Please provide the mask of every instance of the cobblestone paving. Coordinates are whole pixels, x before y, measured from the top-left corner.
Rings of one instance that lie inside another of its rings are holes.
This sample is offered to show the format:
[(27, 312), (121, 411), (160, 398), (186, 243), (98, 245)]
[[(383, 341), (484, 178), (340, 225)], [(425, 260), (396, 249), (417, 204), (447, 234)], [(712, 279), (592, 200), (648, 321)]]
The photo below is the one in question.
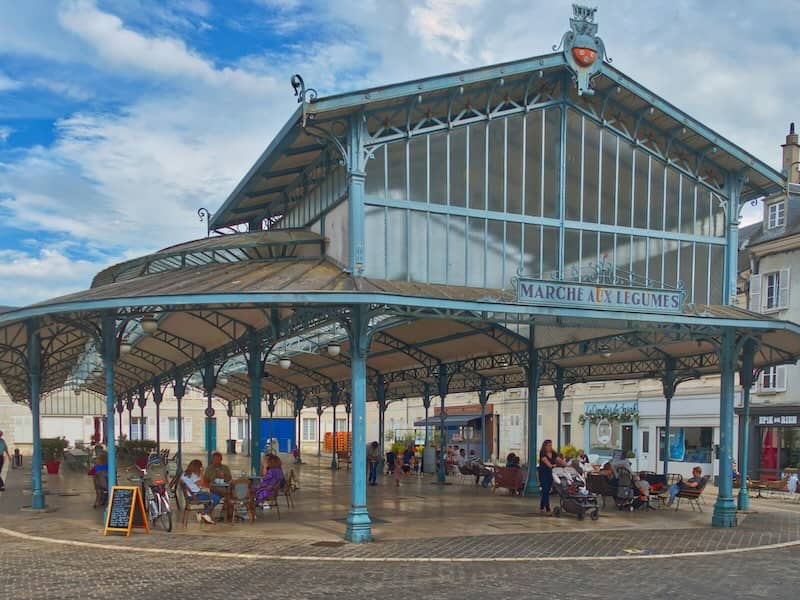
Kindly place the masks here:
[(781, 599), (795, 597), (799, 579), (796, 566), (800, 558), (800, 547), (735, 554), (685, 558), (664, 558), (613, 562), (593, 560), (574, 564), (567, 557), (561, 562), (512, 564), (506, 563), (373, 563), (347, 564), (324, 562), (314, 564), (277, 561), (137, 554), (87, 548), (73, 548), (2, 537), (4, 559), (0, 564), (0, 575), (4, 598), (61, 598), (176, 597), (270, 598), (276, 595), (285, 600), (327, 598), (417, 598), (434, 596), (441, 599), (535, 597), (562, 599), (603, 598), (625, 599), (664, 598), (679, 592), (695, 598), (762, 598)]

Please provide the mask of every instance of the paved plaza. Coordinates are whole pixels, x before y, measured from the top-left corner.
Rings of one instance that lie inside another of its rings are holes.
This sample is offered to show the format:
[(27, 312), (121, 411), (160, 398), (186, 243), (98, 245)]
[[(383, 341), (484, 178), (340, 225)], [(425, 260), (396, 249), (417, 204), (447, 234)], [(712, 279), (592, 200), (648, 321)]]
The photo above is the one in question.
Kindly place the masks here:
[[(341, 542), (349, 494), (349, 473), (329, 471), (327, 458), (308, 457), (306, 463), (296, 467), (300, 480), (296, 509), (266, 514), (252, 524), (202, 526), (193, 519), (185, 530), (179, 523), (172, 532), (133, 533), (130, 538), (102, 535), (102, 512), (93, 510), (90, 477), (70, 470), (47, 479), (47, 512), (24, 511), (30, 471), (14, 471), (9, 478), (8, 490), (0, 499), (0, 532), (5, 556), (0, 572), (5, 588), (17, 598), (108, 597), (132, 593), (179, 593), (189, 588), (241, 598), (268, 597), (277, 586), (284, 598), (350, 597), (355, 598), (396, 597), (398, 593), (453, 598), (473, 597), (504, 598), (519, 594), (545, 593), (555, 598), (599, 597), (634, 598), (691, 590), (705, 598), (785, 598), (798, 578), (795, 566), (800, 556), (800, 506), (773, 498), (753, 501), (753, 512), (741, 516), (738, 529), (711, 529), (711, 495), (702, 514), (687, 509), (624, 513), (608, 508), (597, 522), (540, 516), (532, 499), (508, 497), (456, 479), (441, 487), (430, 476), (405, 479), (398, 489), (388, 477), (369, 491), (370, 514), (375, 519), (375, 542), (358, 546)], [(231, 461), (235, 472), (241, 459)]]

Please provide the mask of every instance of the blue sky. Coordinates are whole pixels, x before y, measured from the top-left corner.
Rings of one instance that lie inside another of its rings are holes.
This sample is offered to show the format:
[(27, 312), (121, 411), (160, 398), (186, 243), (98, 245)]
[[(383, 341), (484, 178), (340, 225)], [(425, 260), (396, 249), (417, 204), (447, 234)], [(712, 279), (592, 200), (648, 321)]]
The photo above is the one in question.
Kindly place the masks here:
[[(7, 0), (0, 3), (0, 305), (21, 305), (88, 287), (94, 274), (109, 264), (205, 234), (196, 214), (198, 207), (217, 208), (295, 108), (289, 77), (297, 71), (323, 95), (550, 52), (567, 28), (571, 2), (558, 0), (380, 0), (309, 2), (302, 0)], [(791, 120), (800, 121), (800, 81), (793, 63), (800, 49), (795, 23), (800, 22), (800, 4), (795, 0), (770, 0), (757, 4), (722, 0), (658, 2), (639, 0), (599, 0), (600, 32), (615, 66), (772, 165), (779, 166), (779, 148)]]

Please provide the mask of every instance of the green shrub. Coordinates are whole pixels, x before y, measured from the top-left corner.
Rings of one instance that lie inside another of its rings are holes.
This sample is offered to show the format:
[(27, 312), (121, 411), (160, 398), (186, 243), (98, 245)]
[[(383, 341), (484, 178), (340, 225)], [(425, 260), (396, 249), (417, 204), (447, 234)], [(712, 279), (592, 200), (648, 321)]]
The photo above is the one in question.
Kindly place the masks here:
[(576, 458), (578, 455), (578, 451), (575, 446), (568, 444), (561, 447), (560, 452), (566, 460), (570, 460)]
[(145, 457), (156, 448), (156, 442), (152, 440), (122, 440), (119, 444), (119, 451), (121, 456), (125, 456), (131, 459)]
[(59, 461), (63, 459), (65, 449), (68, 447), (69, 442), (64, 438), (55, 438), (41, 438), (41, 452), (42, 460), (46, 462), (55, 461)]

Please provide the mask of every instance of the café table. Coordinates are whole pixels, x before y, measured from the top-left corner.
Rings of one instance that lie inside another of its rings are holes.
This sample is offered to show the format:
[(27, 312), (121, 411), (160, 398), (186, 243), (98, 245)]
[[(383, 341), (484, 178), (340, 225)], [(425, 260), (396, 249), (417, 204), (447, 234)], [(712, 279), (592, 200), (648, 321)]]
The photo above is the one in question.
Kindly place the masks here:
[(230, 501), (232, 490), (232, 486), (230, 482), (227, 482), (221, 479), (217, 479), (209, 483), (209, 491), (221, 497), (223, 502), (223, 506), (222, 521), (230, 521), (231, 516), (230, 507)]

